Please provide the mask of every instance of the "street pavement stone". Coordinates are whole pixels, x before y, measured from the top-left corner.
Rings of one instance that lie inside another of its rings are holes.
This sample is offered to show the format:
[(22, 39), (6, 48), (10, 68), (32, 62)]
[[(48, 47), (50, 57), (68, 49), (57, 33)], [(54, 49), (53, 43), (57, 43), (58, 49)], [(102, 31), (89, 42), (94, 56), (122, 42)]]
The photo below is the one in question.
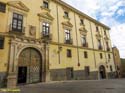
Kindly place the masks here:
[(88, 81), (83, 80), (71, 81), (55, 82), (45, 83), (33, 84), (24, 86), (20, 86), (21, 92), (22, 93), (125, 93), (125, 79), (116, 79), (112, 80), (86, 80)]
[(26, 85), (18, 86), (18, 88), (22, 91), (19, 93), (125, 93), (125, 79), (114, 79), (112, 80), (83, 80), (69, 81), (53, 82), (42, 83), (34, 84)]

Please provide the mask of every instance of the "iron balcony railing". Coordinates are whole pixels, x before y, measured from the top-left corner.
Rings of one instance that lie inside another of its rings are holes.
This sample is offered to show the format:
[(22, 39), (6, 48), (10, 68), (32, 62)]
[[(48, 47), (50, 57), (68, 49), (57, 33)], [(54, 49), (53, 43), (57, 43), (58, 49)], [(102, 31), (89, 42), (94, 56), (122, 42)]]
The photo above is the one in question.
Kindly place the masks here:
[(68, 39), (68, 41), (65, 37), (65, 42), (63, 43), (68, 44), (73, 44), (73, 39)]
[(12, 24), (10, 24), (8, 28), (9, 32), (12, 33), (10, 32), (15, 33), (19, 33), (24, 34), (25, 32), (25, 27), (24, 26), (20, 29), (16, 29), (12, 27)]

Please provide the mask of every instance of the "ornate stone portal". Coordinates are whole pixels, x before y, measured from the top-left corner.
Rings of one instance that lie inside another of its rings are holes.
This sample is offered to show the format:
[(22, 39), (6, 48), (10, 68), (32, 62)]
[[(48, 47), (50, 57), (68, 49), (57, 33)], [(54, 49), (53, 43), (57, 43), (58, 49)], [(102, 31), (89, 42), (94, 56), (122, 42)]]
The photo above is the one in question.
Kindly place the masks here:
[[(7, 83), (7, 87), (11, 87), (12, 88), (16, 87), (17, 84), (22, 83), (31, 83), (45, 81), (47, 80), (45, 79), (49, 77), (46, 77), (46, 72), (48, 67), (44, 67), (49, 65), (47, 65), (48, 62), (45, 63), (44, 60), (49, 60), (47, 59), (48, 55), (48, 54), (47, 50), (46, 53), (45, 53), (43, 44), (41, 40), (29, 39), (28, 37), (28, 39), (24, 37), (22, 38), (21, 36), (20, 38), (14, 37), (14, 38), (10, 40), (10, 48), (9, 67), (8, 76), (7, 80), (8, 79)], [(20, 78), (18, 73), (22, 74), (21, 73), (24, 71), (25, 73), (23, 74), (26, 74), (23, 80), (25, 81), (20, 81), (21, 77)], [(26, 80), (26, 81), (24, 80), (25, 78)], [(22, 71), (21, 69), (22, 67)]]

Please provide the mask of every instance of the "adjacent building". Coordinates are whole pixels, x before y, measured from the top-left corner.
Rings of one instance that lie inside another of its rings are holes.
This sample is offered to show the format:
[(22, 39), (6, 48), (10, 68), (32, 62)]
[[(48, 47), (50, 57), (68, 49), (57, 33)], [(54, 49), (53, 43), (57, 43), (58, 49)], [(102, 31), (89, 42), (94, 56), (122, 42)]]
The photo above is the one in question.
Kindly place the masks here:
[(117, 78), (118, 76), (120, 79), (121, 75), (121, 61), (119, 51), (117, 47), (113, 47), (112, 49), (113, 51), (114, 61), (116, 69), (117, 74)]
[(0, 0), (0, 84), (1, 86), (5, 84), (9, 87), (15, 86), (19, 84), (27, 84), (31, 83), (52, 81), (69, 80), (76, 79), (74, 80), (93, 79), (99, 79), (112, 78), (115, 72), (115, 68), (109, 31), (110, 29), (109, 27), (99, 22), (78, 10), (69, 5), (61, 0), (4, 0)]
[(121, 77), (124, 78), (125, 78), (125, 59), (123, 58), (121, 58), (121, 68), (120, 66), (121, 72)]

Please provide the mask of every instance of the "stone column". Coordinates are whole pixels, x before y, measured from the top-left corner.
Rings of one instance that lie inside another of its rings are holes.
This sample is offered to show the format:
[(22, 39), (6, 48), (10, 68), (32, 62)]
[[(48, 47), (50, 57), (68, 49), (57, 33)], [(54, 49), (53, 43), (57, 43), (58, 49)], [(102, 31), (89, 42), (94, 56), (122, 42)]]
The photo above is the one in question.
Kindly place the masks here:
[(7, 87), (10, 88), (15, 88), (16, 87), (17, 79), (17, 75), (15, 71), (15, 52), (16, 54), (15, 47), (16, 49), (15, 45), (16, 46), (15, 44), (11, 42), (10, 45), (10, 50), (9, 55), (10, 56), (9, 59), (8, 69), (9, 67), (8, 72), (7, 83)]

